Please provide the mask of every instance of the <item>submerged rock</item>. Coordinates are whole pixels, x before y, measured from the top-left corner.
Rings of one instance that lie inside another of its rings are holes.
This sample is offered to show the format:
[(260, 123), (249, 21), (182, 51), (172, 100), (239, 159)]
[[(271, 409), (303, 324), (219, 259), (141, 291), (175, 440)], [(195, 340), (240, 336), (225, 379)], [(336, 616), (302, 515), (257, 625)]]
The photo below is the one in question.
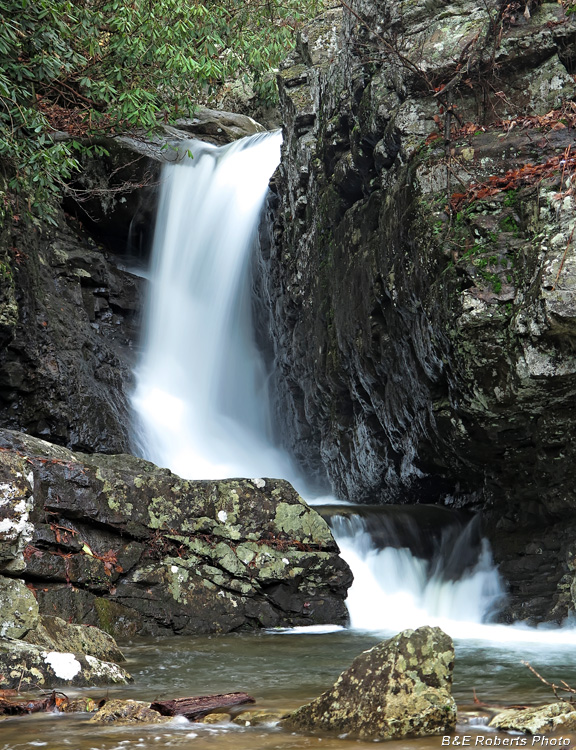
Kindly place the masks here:
[(280, 723), (287, 730), (332, 732), (366, 740), (383, 740), (432, 735), (448, 731), (454, 727), (456, 720), (456, 705), (451, 695), (452, 674), (454, 655), (452, 640), (438, 628), (422, 627), (415, 631), (407, 630), (359, 655), (348, 669), (342, 673), (333, 687), (311, 703), (302, 707)]
[[(0, 527), (0, 573), (20, 576), (19, 591), (36, 607), (24, 584), (33, 580), (38, 610), (35, 616), (65, 612), (72, 622), (98, 626), (112, 635), (225, 632), (251, 628), (346, 622), (347, 616), (344, 598), (353, 576), (341, 558), (327, 523), (303, 501), (287, 482), (276, 479), (188, 481), (133, 456), (82, 455), (22, 434), (0, 431), (0, 515), (7, 519)], [(58, 627), (57, 621), (43, 621), (44, 632)]]
[(282, 719), (286, 717), (285, 712), (260, 710), (255, 710), (251, 711), (244, 711), (233, 718), (232, 723), (243, 727), (252, 726), (269, 725), (276, 724)]
[(489, 726), (497, 729), (514, 731), (537, 735), (557, 731), (572, 731), (576, 729), (576, 708), (573, 704), (566, 702), (558, 702), (552, 704), (525, 709), (509, 709), (499, 713), (490, 720)]

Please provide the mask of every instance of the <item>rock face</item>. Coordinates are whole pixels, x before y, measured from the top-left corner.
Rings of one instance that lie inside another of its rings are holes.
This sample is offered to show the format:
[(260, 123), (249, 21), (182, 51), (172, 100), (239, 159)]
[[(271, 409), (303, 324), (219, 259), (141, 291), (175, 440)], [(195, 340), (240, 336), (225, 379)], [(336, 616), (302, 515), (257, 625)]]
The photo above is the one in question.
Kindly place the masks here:
[[(65, 612), (72, 622), (94, 625), (117, 637), (138, 634), (227, 632), (242, 629), (346, 621), (347, 614), (343, 600), (352, 575), (337, 553), (337, 548), (326, 522), (305, 504), (287, 482), (267, 479), (188, 482), (143, 460), (127, 455), (81, 455), (22, 434), (0, 431), (0, 574), (31, 584), (41, 616)], [(22, 610), (32, 603), (29, 589)], [(25, 624), (14, 621), (20, 637)]]
[(281, 726), (290, 730), (332, 732), (365, 740), (383, 740), (432, 735), (449, 731), (456, 725), (456, 705), (451, 695), (452, 673), (454, 661), (454, 651), (451, 639), (438, 628), (422, 627), (415, 631), (407, 630), (361, 654), (355, 659), (349, 669), (342, 673), (333, 687), (311, 703), (302, 707), (281, 722)]
[(576, 395), (576, 296), (573, 236), (576, 214), (572, 183), (576, 162), (571, 156), (576, 118), (572, 101), (576, 21), (557, 4), (476, 4), (463, 0), (436, 7), (418, 0), (408, 6), (395, 0), (355, 0), (352, 13), (335, 5), (304, 31), (297, 51), (279, 75), (285, 130), (283, 159), (276, 181), (272, 236), (262, 244), (263, 294), (269, 305), (277, 368), (278, 413), (288, 447), (341, 497), (361, 502), (449, 502), (484, 509), (498, 562), (511, 584), (510, 619), (560, 619), (574, 608), (569, 589), (574, 577), (571, 520), (576, 502), (574, 487), (575, 443), (572, 406)]
[(0, 238), (0, 259), (4, 253), (9, 285), (0, 295), (0, 423), (5, 427), (23, 430), (78, 449), (121, 452), (129, 447), (127, 395), (131, 387), (134, 347), (142, 303), (141, 279), (117, 267), (78, 226), (61, 216), (56, 227), (7, 228)]

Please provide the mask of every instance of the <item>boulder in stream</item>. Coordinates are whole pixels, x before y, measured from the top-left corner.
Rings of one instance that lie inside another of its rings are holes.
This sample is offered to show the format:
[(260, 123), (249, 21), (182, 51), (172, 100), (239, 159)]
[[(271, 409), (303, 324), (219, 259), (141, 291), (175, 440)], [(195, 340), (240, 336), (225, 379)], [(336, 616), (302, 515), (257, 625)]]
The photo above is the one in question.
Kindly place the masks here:
[(124, 684), (132, 681), (131, 676), (117, 664), (104, 661), (90, 655), (50, 650), (15, 639), (0, 639), (0, 689), (16, 689), (47, 688), (72, 686), (79, 687), (113, 684)]
[(561, 701), (551, 704), (523, 709), (508, 709), (497, 714), (490, 722), (489, 726), (500, 730), (515, 731), (535, 735), (558, 731), (572, 731), (576, 729), (576, 706), (566, 701)]
[(310, 703), (302, 707), (280, 723), (285, 729), (307, 732), (328, 732), (366, 740), (383, 740), (432, 735), (448, 731), (454, 727), (456, 719), (456, 705), (451, 693), (454, 650), (451, 638), (440, 629), (426, 626), (415, 630), (406, 630), (359, 655), (348, 669), (342, 673), (332, 688)]

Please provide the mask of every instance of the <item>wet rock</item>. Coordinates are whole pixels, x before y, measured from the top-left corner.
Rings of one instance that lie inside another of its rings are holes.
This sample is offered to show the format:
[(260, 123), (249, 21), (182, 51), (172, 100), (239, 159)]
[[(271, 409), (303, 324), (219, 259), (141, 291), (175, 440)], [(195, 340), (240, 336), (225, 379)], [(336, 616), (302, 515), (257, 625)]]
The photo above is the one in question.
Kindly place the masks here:
[[(18, 569), (23, 581), (33, 580), (40, 614), (53, 617), (64, 610), (72, 622), (96, 626), (117, 637), (138, 634), (228, 632), (240, 629), (321, 623), (344, 623), (348, 617), (343, 600), (352, 577), (324, 520), (302, 500), (287, 482), (275, 479), (187, 481), (134, 456), (84, 455), (20, 434), (0, 430), (0, 471), (5, 489), (7, 519), (14, 517), (14, 508), (27, 499), (26, 537), (16, 544), (12, 523), (0, 528), (0, 547), (5, 553), (4, 569)], [(47, 620), (33, 638), (56, 637), (60, 625), (57, 619)], [(21, 484), (23, 464), (28, 472), (25, 486)], [(73, 637), (84, 638), (87, 631), (79, 629)]]
[(93, 626), (69, 624), (59, 617), (40, 615), (34, 629), (30, 630), (23, 638), (26, 642), (33, 644), (48, 650), (55, 650), (76, 653), (81, 653), (95, 657), (101, 661), (114, 662), (124, 662), (125, 658), (113, 638), (108, 634)]
[[(530, 8), (530, 17), (500, 18), (496, 58), (487, 59), (491, 9), (460, 0), (447, 9), (418, 0), (409, 6), (395, 0), (360, 0), (353, 12), (332, 7), (304, 29), (300, 44), (280, 70), (279, 85), (286, 137), (269, 212), (272, 227), (262, 234), (260, 295), (269, 301), (269, 318), (261, 326), (272, 334), (277, 414), (285, 441), (306, 471), (341, 498), (364, 503), (440, 503), (486, 510), (486, 525), (503, 573), (510, 566), (510, 607), (501, 615), (510, 620), (559, 621), (575, 608), (570, 594), (576, 453), (572, 406), (576, 397), (574, 267), (569, 248), (576, 215), (572, 194), (568, 198), (563, 156), (574, 142), (573, 75), (575, 17), (550, 3)], [(521, 541), (553, 542), (563, 524), (567, 529), (557, 550), (548, 549), (529, 579), (511, 570), (524, 560)], [(548, 162), (552, 165), (543, 184), (532, 176), (487, 194), (481, 191), (505, 174)], [(478, 96), (495, 61), (498, 72), (497, 96)], [(459, 78), (463, 55), (476, 73)], [(537, 116), (526, 130), (516, 127)], [(511, 530), (522, 538), (510, 545)]]
[(278, 712), (261, 710), (259, 711), (245, 711), (234, 717), (231, 721), (236, 725), (244, 727), (276, 724), (286, 716), (285, 712)]
[(63, 703), (59, 710), (64, 713), (93, 713), (98, 710), (98, 702), (89, 697), (75, 697)]
[(178, 130), (183, 131), (193, 137), (212, 142), (218, 145), (229, 143), (235, 140), (262, 132), (265, 132), (265, 128), (247, 115), (199, 107), (192, 118), (176, 120), (175, 126)]
[(5, 427), (23, 430), (54, 442), (85, 450), (120, 451), (128, 449), (130, 423), (128, 397), (133, 382), (134, 350), (141, 310), (141, 278), (119, 268), (71, 218), (58, 213), (55, 226), (46, 227), (41, 231), (31, 226), (10, 225), (0, 238), (13, 248), (12, 277), (17, 308), (15, 321), (6, 340), (0, 340), (0, 423)]
[(211, 713), (201, 719), (197, 720), (201, 723), (208, 724), (219, 724), (229, 722), (231, 719), (231, 715), (227, 713)]
[(349, 669), (342, 673), (333, 687), (311, 703), (302, 707), (281, 722), (283, 728), (294, 731), (331, 732), (366, 740), (380, 740), (432, 735), (448, 731), (456, 725), (456, 705), (451, 695), (452, 673), (454, 661), (454, 651), (451, 639), (438, 628), (422, 627), (415, 631), (407, 630), (363, 653), (355, 659)]
[(169, 722), (170, 718), (164, 717), (156, 711), (152, 710), (147, 704), (133, 700), (110, 700), (90, 718), (90, 723), (101, 724), (138, 724), (142, 723), (151, 724), (159, 724)]
[(70, 685), (78, 687), (112, 684), (124, 684), (133, 680), (129, 674), (118, 665), (100, 660), (93, 656), (76, 653), (66, 653), (59, 651), (50, 651), (19, 640), (0, 638), (0, 689), (16, 689), (64, 687)]
[(525, 709), (509, 709), (499, 713), (490, 721), (489, 726), (497, 729), (521, 732), (535, 735), (545, 734), (556, 731), (573, 731), (576, 727), (576, 711), (574, 705), (567, 702), (558, 702), (553, 704)]

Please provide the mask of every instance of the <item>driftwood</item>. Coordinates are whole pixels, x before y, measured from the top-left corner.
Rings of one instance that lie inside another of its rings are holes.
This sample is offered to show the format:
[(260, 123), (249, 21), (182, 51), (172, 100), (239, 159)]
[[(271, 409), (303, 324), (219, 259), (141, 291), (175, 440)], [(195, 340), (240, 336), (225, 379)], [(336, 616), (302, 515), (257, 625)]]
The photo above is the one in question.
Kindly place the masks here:
[(171, 700), (157, 701), (150, 704), (150, 708), (158, 712), (164, 716), (177, 716), (181, 715), (192, 721), (201, 718), (218, 709), (227, 708), (248, 703), (254, 703), (255, 699), (245, 693), (239, 692), (226, 694), (183, 698)]
[(60, 708), (68, 702), (68, 697), (54, 690), (50, 695), (42, 699), (23, 701), (16, 701), (0, 698), (0, 715), (23, 715), (40, 712), (50, 712)]

